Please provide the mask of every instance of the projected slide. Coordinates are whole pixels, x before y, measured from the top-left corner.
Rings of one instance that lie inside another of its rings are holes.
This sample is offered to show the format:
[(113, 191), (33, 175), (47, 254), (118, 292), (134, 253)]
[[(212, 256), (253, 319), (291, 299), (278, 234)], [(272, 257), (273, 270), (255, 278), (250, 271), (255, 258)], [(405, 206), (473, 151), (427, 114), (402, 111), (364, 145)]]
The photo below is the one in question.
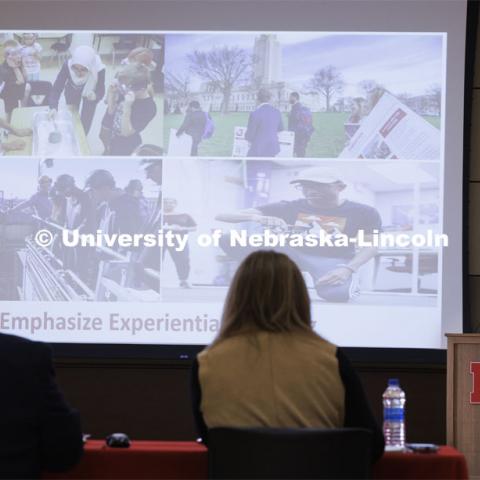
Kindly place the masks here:
[(290, 256), (301, 270), (307, 283), (316, 331), (345, 346), (438, 348), (441, 344), (443, 283), (442, 262), (448, 238), (444, 231), (445, 65), (446, 34), (438, 33), (292, 32), (33, 32), (0, 32), (0, 150), (0, 331), (53, 342), (186, 345), (210, 343), (217, 332), (227, 291), (240, 261), (257, 248), (275, 249)]

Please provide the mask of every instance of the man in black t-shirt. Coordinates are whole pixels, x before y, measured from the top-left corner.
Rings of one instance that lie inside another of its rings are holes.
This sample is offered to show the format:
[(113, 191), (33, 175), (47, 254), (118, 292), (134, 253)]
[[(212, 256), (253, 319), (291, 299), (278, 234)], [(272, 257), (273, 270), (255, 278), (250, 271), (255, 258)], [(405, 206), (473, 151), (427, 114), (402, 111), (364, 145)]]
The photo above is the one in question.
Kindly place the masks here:
[(102, 129), (100, 137), (105, 146), (105, 155), (131, 155), (137, 147), (141, 145), (142, 139), (140, 134), (157, 114), (157, 107), (148, 90), (150, 79), (150, 73), (143, 65), (126, 65), (117, 76), (117, 81), (110, 86), (107, 96), (107, 111), (102, 121)]
[[(362, 229), (364, 237), (367, 242), (370, 234), (381, 229), (381, 219), (376, 209), (367, 205), (340, 198), (340, 193), (347, 187), (336, 173), (321, 167), (313, 167), (302, 172), (291, 183), (296, 185), (303, 194), (303, 198), (291, 201), (283, 201), (241, 211), (237, 213), (216, 215), (217, 220), (234, 223), (247, 222), (254, 222), (267, 228), (288, 231), (315, 233), (319, 234), (322, 230), (334, 238), (336, 234), (342, 234), (354, 239)], [(363, 265), (375, 256), (376, 249), (368, 246), (357, 250), (350, 242), (348, 246), (284, 247), (280, 250), (288, 254), (298, 265), (301, 270), (306, 271), (312, 276), (318, 296), (330, 302), (347, 302), (352, 296), (352, 275)], [(222, 249), (230, 256), (240, 259), (249, 254), (253, 249), (246, 247), (231, 247), (229, 239), (224, 237), (221, 242)]]
[[(175, 233), (186, 234), (196, 230), (197, 224), (189, 214), (185, 213), (179, 213), (175, 212), (177, 205), (177, 200), (173, 198), (164, 198), (163, 203), (163, 221), (164, 225), (163, 229), (166, 231), (171, 231)], [(188, 241), (184, 250), (179, 251), (174, 247), (166, 246), (163, 251), (163, 256), (168, 251), (174, 263), (179, 280), (181, 288), (191, 288), (188, 282), (188, 278), (190, 271), (190, 259)]]

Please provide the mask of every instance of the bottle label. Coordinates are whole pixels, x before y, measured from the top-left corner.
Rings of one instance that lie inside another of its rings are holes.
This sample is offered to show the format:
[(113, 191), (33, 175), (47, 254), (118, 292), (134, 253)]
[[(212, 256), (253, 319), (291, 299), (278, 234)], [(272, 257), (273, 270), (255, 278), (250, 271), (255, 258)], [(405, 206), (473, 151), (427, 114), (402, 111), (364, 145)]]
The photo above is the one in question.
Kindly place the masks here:
[(384, 420), (386, 421), (390, 421), (399, 422), (404, 421), (404, 409), (402, 408), (384, 408)]

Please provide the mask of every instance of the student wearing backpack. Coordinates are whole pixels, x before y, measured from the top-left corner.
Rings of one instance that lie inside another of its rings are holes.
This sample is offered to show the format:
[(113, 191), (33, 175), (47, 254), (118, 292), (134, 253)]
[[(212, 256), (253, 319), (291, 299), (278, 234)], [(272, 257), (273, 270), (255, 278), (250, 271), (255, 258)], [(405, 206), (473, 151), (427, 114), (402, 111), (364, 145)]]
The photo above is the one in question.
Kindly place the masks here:
[(211, 137), (213, 133), (213, 122), (208, 114), (202, 110), (199, 101), (194, 100), (189, 103), (184, 121), (178, 130), (175, 136), (179, 137), (184, 133), (191, 136), (192, 138), (191, 156), (198, 156), (198, 147), (202, 139)]
[(306, 157), (306, 149), (309, 141), (314, 130), (313, 125), (312, 113), (309, 108), (300, 103), (300, 97), (298, 92), (292, 92), (289, 98), (289, 102), (292, 106), (291, 110), (288, 117), (288, 130), (295, 132), (294, 151), (294, 155), (297, 157)]

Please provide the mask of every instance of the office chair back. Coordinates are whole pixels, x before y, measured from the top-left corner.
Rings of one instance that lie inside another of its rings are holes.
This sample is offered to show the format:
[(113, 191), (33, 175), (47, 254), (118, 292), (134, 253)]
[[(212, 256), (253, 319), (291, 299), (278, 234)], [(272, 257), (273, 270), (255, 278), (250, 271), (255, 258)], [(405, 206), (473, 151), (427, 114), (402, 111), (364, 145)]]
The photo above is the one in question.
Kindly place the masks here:
[(212, 428), (208, 434), (209, 478), (214, 479), (356, 479), (369, 478), (371, 463), (371, 431), (364, 429), (288, 429), (266, 428)]

